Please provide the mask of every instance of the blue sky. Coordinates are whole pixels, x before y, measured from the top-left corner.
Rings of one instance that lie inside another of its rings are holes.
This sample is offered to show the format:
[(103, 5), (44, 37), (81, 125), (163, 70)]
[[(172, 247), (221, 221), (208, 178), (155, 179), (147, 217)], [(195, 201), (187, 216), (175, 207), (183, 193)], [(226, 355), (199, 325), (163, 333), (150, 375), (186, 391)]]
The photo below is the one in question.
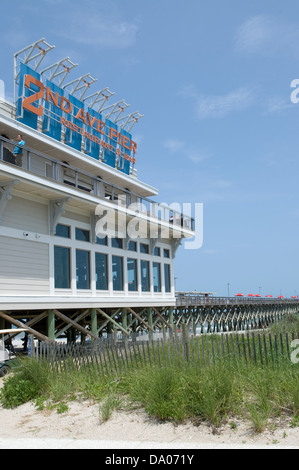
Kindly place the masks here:
[(299, 293), (299, 162), (298, 153), (299, 105), (291, 102), (291, 81), (299, 77), (299, 1), (186, 0), (182, 2), (175, 0), (38, 0), (1, 0), (0, 61), (0, 79), (4, 80), (7, 97), (13, 96), (13, 53), (43, 37), (56, 48), (48, 54), (43, 67), (67, 56), (79, 65), (72, 74), (72, 79), (89, 72), (98, 81), (93, 91), (108, 86), (115, 94), (115, 102), (124, 99), (131, 105), (128, 111), (140, 111), (144, 116), (133, 129), (133, 138), (138, 142), (137, 167), (139, 179), (159, 188), (159, 202), (204, 203), (204, 243), (200, 250), (179, 249), (175, 261), (176, 287), (180, 290), (212, 291), (219, 295), (227, 295), (229, 282), (231, 295), (241, 292), (291, 296)]

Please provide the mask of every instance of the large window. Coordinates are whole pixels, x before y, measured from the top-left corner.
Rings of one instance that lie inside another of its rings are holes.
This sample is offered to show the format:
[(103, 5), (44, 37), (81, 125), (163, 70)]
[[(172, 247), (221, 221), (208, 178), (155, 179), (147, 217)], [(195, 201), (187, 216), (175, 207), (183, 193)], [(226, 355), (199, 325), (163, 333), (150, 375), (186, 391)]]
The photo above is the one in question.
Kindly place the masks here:
[(54, 246), (54, 282), (55, 288), (63, 288), (65, 289), (70, 288), (70, 249), (66, 247)]
[(55, 235), (58, 236), (65, 238), (70, 238), (70, 227), (66, 225), (58, 224), (57, 223), (55, 231)]
[(76, 273), (77, 289), (89, 289), (90, 287), (90, 255), (88, 251), (80, 250), (76, 250)]
[(130, 240), (128, 246), (128, 250), (131, 251), (135, 251), (136, 253), (137, 249), (137, 242)]
[(137, 260), (135, 259), (128, 258), (127, 261), (128, 284), (128, 291), (136, 291), (138, 290), (137, 271)]
[(113, 286), (113, 290), (116, 291), (122, 291), (123, 289), (123, 258), (118, 256), (112, 256), (112, 268)]
[(96, 237), (96, 244), (97, 244), (105, 246), (109, 245), (108, 244), (108, 240), (106, 235), (105, 237), (101, 238), (103, 237)]
[(149, 267), (149, 262), (144, 260), (141, 260), (141, 281), (142, 291), (145, 292), (150, 291), (150, 286)]
[(154, 255), (156, 256), (160, 256), (160, 247), (155, 247), (154, 250)]
[(108, 283), (107, 262), (107, 255), (101, 253), (97, 253), (95, 254), (96, 276), (96, 289), (99, 290), (107, 290), (108, 288)]
[(113, 238), (112, 237), (111, 242), (112, 247), (122, 249), (123, 247), (123, 239), (119, 238)]
[(164, 264), (164, 272), (165, 288), (165, 292), (170, 292), (171, 290), (171, 286), (170, 269), (170, 265), (168, 264)]
[(75, 236), (76, 240), (84, 241), (89, 242), (90, 240), (90, 232), (87, 230), (82, 229), (78, 228), (76, 228), (75, 232)]
[(140, 243), (140, 252), (142, 253), (149, 254), (149, 245), (144, 243)]
[(154, 292), (161, 292), (161, 274), (160, 263), (154, 262), (153, 265), (153, 284)]

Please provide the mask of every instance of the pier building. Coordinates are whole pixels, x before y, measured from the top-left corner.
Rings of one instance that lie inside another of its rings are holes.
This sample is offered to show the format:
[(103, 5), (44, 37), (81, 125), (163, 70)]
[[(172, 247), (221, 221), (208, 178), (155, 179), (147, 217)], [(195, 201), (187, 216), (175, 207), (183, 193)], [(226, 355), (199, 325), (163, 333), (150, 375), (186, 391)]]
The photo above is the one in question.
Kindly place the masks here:
[(176, 305), (173, 260), (182, 239), (194, 237), (193, 218), (178, 209), (157, 202), (158, 190), (137, 174), (139, 148), (131, 131), (142, 116), (139, 112), (128, 112), (128, 104), (123, 100), (116, 100), (108, 87), (97, 90), (96, 81), (89, 73), (76, 79), (76, 65), (68, 57), (43, 68), (44, 58), (52, 54), (54, 47), (42, 39), (18, 52), (14, 55), (14, 103), (0, 99), (0, 329), (12, 324), (26, 328), (40, 340), (52, 341), (65, 335), (72, 340), (79, 334), (95, 339), (99, 334), (115, 328), (127, 333), (141, 325), (153, 329), (153, 316), (161, 316), (162, 309), (170, 309)]

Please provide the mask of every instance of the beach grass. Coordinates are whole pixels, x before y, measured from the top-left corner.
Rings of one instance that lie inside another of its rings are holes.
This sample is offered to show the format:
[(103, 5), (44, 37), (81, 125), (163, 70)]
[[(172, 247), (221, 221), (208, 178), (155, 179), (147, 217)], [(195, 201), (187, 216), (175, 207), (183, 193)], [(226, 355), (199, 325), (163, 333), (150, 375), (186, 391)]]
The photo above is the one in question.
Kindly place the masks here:
[(251, 421), (256, 432), (262, 432), (271, 420), (280, 417), (289, 417), (293, 424), (299, 422), (299, 366), (284, 358), (270, 365), (245, 361), (241, 359), (234, 361), (223, 358), (217, 359), (205, 367), (197, 367), (187, 362), (184, 367), (173, 364), (164, 366), (145, 364), (119, 370), (117, 374), (101, 373), (93, 368), (87, 366), (78, 370), (70, 364), (68, 368), (57, 371), (46, 361), (25, 358), (19, 361), (18, 366), (5, 380), (0, 396), (2, 407), (13, 408), (33, 399), (40, 408), (42, 403), (51, 403), (59, 409), (67, 410), (66, 403), (74, 399), (88, 399), (99, 403), (99, 412), (101, 420), (105, 421), (112, 415), (112, 410), (137, 406), (144, 408), (148, 415), (160, 420), (168, 420), (178, 423), (188, 419), (195, 424), (205, 422), (217, 427), (225, 422), (244, 418)]
[[(147, 346), (148, 355), (128, 353), (127, 362), (123, 358), (117, 362), (115, 356), (109, 357), (107, 350), (103, 355), (104, 361), (101, 366), (96, 362), (82, 360), (78, 362), (71, 357), (53, 363), (41, 358), (22, 358), (15, 362), (12, 373), (4, 378), (4, 384), (0, 392), (0, 402), (4, 408), (14, 408), (29, 401), (35, 401), (36, 407), (40, 409), (45, 406), (57, 409), (58, 413), (67, 412), (68, 408), (67, 403), (72, 400), (88, 400), (99, 403), (99, 416), (101, 421), (108, 421), (114, 410), (143, 408), (149, 416), (159, 420), (180, 423), (190, 419), (195, 425), (204, 422), (216, 427), (226, 422), (234, 423), (239, 419), (250, 420), (255, 431), (262, 433), (272, 420), (287, 419), (291, 426), (299, 426), (299, 361), (292, 361), (289, 354), (281, 354), (275, 340), (282, 338), (285, 332), (292, 334), (299, 331), (299, 321), (297, 316), (290, 317), (272, 326), (256, 344), (252, 337), (244, 337), (251, 352), (251, 356), (239, 354), (242, 350), (238, 337), (236, 343), (231, 334), (226, 339), (226, 347), (232, 342), (232, 349), (228, 348), (225, 354), (217, 354), (218, 345), (216, 337), (216, 346), (212, 335), (202, 339), (202, 358), (196, 356), (194, 338), (180, 353), (174, 348), (175, 355), (169, 357), (155, 342)], [(270, 350), (269, 335), (273, 335), (272, 348)], [(211, 357), (209, 351), (215, 351)]]

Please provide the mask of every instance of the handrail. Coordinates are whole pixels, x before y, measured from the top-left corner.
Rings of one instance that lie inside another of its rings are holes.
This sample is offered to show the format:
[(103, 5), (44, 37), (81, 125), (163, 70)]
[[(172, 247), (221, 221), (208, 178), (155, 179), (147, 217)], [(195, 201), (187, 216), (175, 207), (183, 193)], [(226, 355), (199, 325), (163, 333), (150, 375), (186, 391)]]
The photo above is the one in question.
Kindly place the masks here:
[[(135, 210), (140, 213), (145, 212), (150, 216), (154, 217), (180, 227), (184, 227), (190, 230), (194, 231), (194, 220), (191, 216), (185, 215), (178, 211), (174, 210), (165, 204), (159, 203), (147, 197), (142, 197), (135, 193), (127, 189), (111, 183), (99, 177), (93, 175), (83, 170), (79, 170), (73, 166), (26, 146), (23, 146), (26, 156), (26, 170), (31, 172), (40, 176), (46, 176), (34, 171), (32, 164), (32, 156), (37, 157), (51, 164), (52, 175), (47, 177), (61, 183), (70, 184), (77, 189), (81, 189), (93, 194), (93, 195), (104, 199), (106, 198), (98, 193), (98, 183), (103, 184), (109, 195), (109, 199), (113, 202), (119, 201), (119, 196), (124, 196), (125, 201), (122, 201), (127, 209), (132, 208), (132, 199), (134, 200)], [(59, 180), (58, 173), (59, 167), (68, 172), (74, 172), (74, 183), (69, 183)], [(6, 163), (4, 159), (4, 142), (13, 145), (18, 145), (18, 142), (13, 141), (0, 135), (0, 161)], [(84, 188), (88, 183), (81, 178), (88, 178), (91, 190)]]

